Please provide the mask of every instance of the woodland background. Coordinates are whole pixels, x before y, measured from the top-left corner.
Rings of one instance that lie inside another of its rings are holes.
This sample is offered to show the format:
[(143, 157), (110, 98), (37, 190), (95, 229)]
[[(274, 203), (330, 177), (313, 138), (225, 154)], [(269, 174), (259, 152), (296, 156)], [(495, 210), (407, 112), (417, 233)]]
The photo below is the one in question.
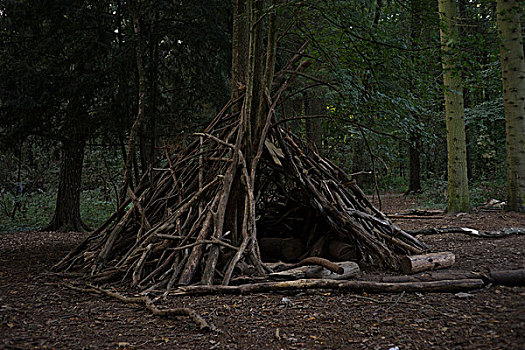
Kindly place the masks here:
[[(0, 231), (32, 230), (41, 227), (67, 231), (94, 228), (116, 210), (124, 165), (131, 159), (133, 184), (149, 169), (161, 166), (166, 153), (174, 153), (194, 138), (191, 134), (202, 130), (230, 98), (232, 67), (232, 3), (222, 1), (74, 1), (55, 0), (51, 1), (2, 1), (0, 12)], [(276, 9), (281, 21), (276, 66), (282, 66), (307, 39), (310, 43), (305, 55), (312, 65), (298, 80), (277, 109), (281, 117), (291, 119), (286, 125), (316, 147), (320, 153), (351, 173), (366, 192), (405, 192), (422, 197), (428, 206), (445, 208), (447, 199), (447, 154), (438, 2), (418, 0), (322, 1), (281, 2)], [(450, 39), (452, 74), (461, 77), (463, 83), (468, 177), (471, 207), (493, 198), (505, 200), (505, 129), (500, 56), (495, 1), (458, 0), (457, 35)], [(132, 153), (127, 152), (127, 144), (140, 99), (139, 90), (143, 91), (144, 118), (137, 135), (137, 145)], [(140, 23), (140, 33), (134, 32), (133, 17)], [(56, 220), (64, 210), (69, 212), (65, 221)], [(525, 5), (517, 1), (520, 13), (525, 13)]]

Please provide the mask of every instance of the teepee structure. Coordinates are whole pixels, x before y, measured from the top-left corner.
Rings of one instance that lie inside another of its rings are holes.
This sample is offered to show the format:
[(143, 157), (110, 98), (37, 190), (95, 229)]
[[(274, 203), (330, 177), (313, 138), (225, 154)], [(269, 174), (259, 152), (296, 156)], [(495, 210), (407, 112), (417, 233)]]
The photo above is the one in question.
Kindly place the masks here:
[[(102, 225), (55, 266), (56, 271), (83, 272), (93, 280), (100, 282), (117, 282), (146, 291), (168, 291), (179, 285), (199, 284), (210, 285), (231, 285), (239, 278), (264, 277), (272, 271), (268, 260), (288, 258), (293, 261), (313, 256), (319, 256), (335, 260), (353, 259), (361, 264), (397, 270), (402, 255), (424, 252), (426, 246), (396, 226), (371, 203), (351, 178), (341, 169), (302, 142), (301, 138), (285, 128), (276, 111), (283, 95), (294, 81), (308, 66), (310, 62), (302, 60), (305, 44), (278, 73), (274, 74), (276, 43), (275, 12), (269, 15), (266, 55), (256, 55), (262, 36), (256, 28), (264, 22), (257, 19), (257, 11), (247, 8), (251, 24), (243, 33), (235, 32), (234, 48), (244, 33), (249, 44), (245, 62), (248, 68), (234, 84), (235, 92), (231, 100), (204, 131), (195, 134), (195, 140), (175, 155), (166, 153), (164, 165), (151, 171), (135, 189), (127, 188), (129, 199)], [(290, 242), (295, 242), (295, 254), (284, 256), (274, 253)]]

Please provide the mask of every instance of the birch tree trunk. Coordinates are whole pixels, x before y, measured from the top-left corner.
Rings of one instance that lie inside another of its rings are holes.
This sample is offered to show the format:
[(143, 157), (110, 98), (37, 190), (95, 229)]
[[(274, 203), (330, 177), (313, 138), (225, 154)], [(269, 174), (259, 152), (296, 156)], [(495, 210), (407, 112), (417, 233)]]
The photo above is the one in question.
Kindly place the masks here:
[(507, 203), (508, 209), (516, 211), (525, 211), (525, 64), (522, 31), (520, 21), (519, 4), (517, 0), (497, 0), (497, 21), (499, 32), (502, 38), (500, 45), (505, 116), (506, 122), (507, 180)]
[(442, 51), (442, 60), (446, 119), (448, 166), (448, 212), (463, 212), (468, 211), (470, 207), (469, 200), (467, 170), (466, 144), (464, 114), (463, 89), (460, 75), (457, 71), (452, 55), (452, 48), (454, 43), (458, 37), (456, 0), (438, 0), (439, 7), (440, 23), (441, 27), (440, 32)]

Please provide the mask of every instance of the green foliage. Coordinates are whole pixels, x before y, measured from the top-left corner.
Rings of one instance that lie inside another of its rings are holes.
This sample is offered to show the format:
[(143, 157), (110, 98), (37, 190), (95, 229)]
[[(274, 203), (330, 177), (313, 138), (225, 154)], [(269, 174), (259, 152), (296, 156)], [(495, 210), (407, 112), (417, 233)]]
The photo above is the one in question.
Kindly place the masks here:
[[(128, 138), (127, 134), (135, 118), (137, 105), (136, 43), (127, 1), (111, 2), (97, 0), (53, 0), (41, 2), (7, 1), (0, 4), (0, 68), (0, 152), (6, 153), (6, 168), (0, 166), (1, 188), (10, 190), (15, 182), (22, 182), (28, 195), (35, 196), (36, 183), (44, 183), (46, 193), (56, 191), (59, 165), (67, 168), (68, 164), (59, 164), (59, 144), (66, 148), (71, 141), (87, 141), (89, 147), (94, 143), (99, 144), (99, 150), (87, 149), (83, 177), (83, 188), (101, 193), (82, 198), (84, 211), (89, 212), (88, 223), (97, 221), (98, 214), (115, 196), (115, 187), (119, 187), (124, 147)], [(218, 1), (164, 1), (136, 1), (140, 19), (142, 56), (146, 73), (145, 120), (140, 132), (140, 151), (136, 165), (138, 177), (155, 161), (159, 146), (165, 142), (180, 142), (181, 132), (190, 133), (206, 124), (229, 97), (231, 14), (231, 4)], [(40, 162), (32, 143), (36, 137), (54, 145), (48, 149), (38, 148), (42, 156), (53, 161)], [(28, 219), (32, 223), (47, 221), (42, 217), (40, 221)], [(13, 200), (6, 197), (5, 204)], [(29, 203), (37, 202), (27, 197)]]
[[(137, 85), (134, 36), (127, 2), (53, 0), (42, 2), (7, 1), (0, 6), (0, 32), (3, 42), (0, 48), (0, 190), (2, 196), (0, 230), (42, 226), (52, 217), (57, 186), (61, 141), (76, 138), (80, 132), (87, 140), (84, 165), (81, 209), (84, 220), (93, 228), (114, 209), (128, 132), (137, 112)], [(308, 73), (319, 80), (299, 77), (287, 103), (294, 104), (307, 95), (322, 101), (330, 118), (323, 120), (323, 153), (350, 173), (375, 170), (380, 191), (404, 192), (408, 185), (408, 148), (418, 136), (423, 184), (423, 198), (432, 206), (443, 207), (446, 202), (446, 150), (437, 1), (382, 1), (342, 0), (327, 2), (309, 0), (280, 4), (281, 29), (292, 28), (279, 42), (278, 70), (306, 39), (311, 43), (306, 54), (311, 63)], [(140, 150), (137, 155), (138, 175), (151, 164), (151, 149), (168, 144), (173, 150), (185, 142), (186, 136), (205, 125), (229, 98), (231, 59), (231, 3), (219, 1), (162, 1), (145, 0), (138, 2), (143, 44), (143, 58), (146, 72), (145, 121), (139, 136)], [(497, 35), (493, 1), (461, 1), (460, 34), (454, 41), (452, 56), (465, 84), (465, 113), (473, 206), (491, 197), (500, 199), (505, 169), (505, 132)], [(375, 186), (372, 175), (357, 175), (358, 183), (370, 192)], [(311, 93), (303, 94), (300, 89), (320, 81), (329, 83)], [(13, 189), (16, 182), (24, 183), (24, 196), (17, 197)], [(304, 122), (286, 124), (301, 133), (305, 132)], [(14, 219), (9, 218), (15, 205), (19, 205)], [(286, 105), (276, 111), (286, 117)], [(305, 112), (295, 110), (293, 118)]]
[[(313, 70), (326, 81), (337, 82), (337, 90), (322, 90), (327, 105), (331, 107), (332, 120), (328, 121), (326, 145), (328, 152), (339, 165), (351, 172), (376, 170), (380, 189), (389, 190), (403, 185), (402, 178), (407, 179), (409, 166), (408, 149), (415, 138), (420, 141), (416, 148), (420, 151), (421, 177), (440, 183), (446, 178), (446, 137), (442, 87), (437, 2), (414, 1), (404, 4), (397, 2), (381, 2), (337, 1), (324, 4), (315, 3), (305, 7), (303, 16), (299, 18), (301, 35), (313, 42), (309, 55), (316, 59)], [(465, 86), (466, 119), (470, 175), (472, 179), (498, 181), (504, 176), (504, 144), (505, 136), (498, 44), (493, 1), (460, 2), (460, 31), (453, 44), (451, 58), (455, 64), (454, 73), (462, 76)], [(358, 178), (358, 183), (369, 190), (374, 186), (370, 176)], [(368, 149), (371, 148), (373, 164)]]
[(422, 207), (432, 208), (445, 210), (447, 205), (447, 180), (430, 180), (423, 183), (423, 190), (421, 194), (416, 195), (420, 202)]
[(54, 139), (65, 140), (91, 134), (104, 120), (101, 115), (93, 113), (88, 115), (88, 110), (98, 104), (108, 83), (107, 71), (111, 68), (108, 57), (114, 35), (106, 2), (100, 1), (73, 1), (55, 0), (43, 2), (7, 2), (2, 9), (1, 24), (2, 35), (5, 39), (0, 52), (0, 63), (3, 68), (0, 72), (0, 136), (8, 140), (21, 140), (30, 135), (44, 135)]
[(95, 188), (97, 189), (81, 192), (81, 205), (80, 209), (82, 218), (85, 224), (92, 228), (96, 228), (106, 220), (107, 220), (112, 213), (116, 210), (117, 206), (116, 200), (107, 196), (101, 188)]
[[(12, 232), (28, 230), (35, 230), (39, 229), (47, 224), (52, 216), (55, 208), (54, 206), (56, 193), (50, 192), (38, 193), (21, 196), (17, 196), (8, 192), (2, 191), (0, 201), (1, 210), (0, 217), (0, 232)], [(15, 205), (17, 208), (15, 212)], [(15, 213), (14, 217), (11, 215)]]
[(474, 179), (502, 179), (505, 175), (505, 120), (503, 108), (503, 100), (501, 97), (481, 103), (472, 108), (466, 109), (465, 116), (467, 132), (467, 136), (469, 141), (468, 147), (470, 151), (469, 161)]
[[(56, 192), (51, 191), (21, 196), (16, 196), (8, 192), (2, 191), (0, 194), (0, 232), (13, 232), (29, 230), (37, 230), (47, 225), (54, 212)], [(86, 224), (91, 228), (95, 228), (101, 224), (115, 211), (116, 206), (116, 202), (113, 197), (108, 199), (101, 189), (98, 188), (81, 192), (81, 216)], [(12, 217), (13, 212), (16, 214)]]
[(382, 191), (394, 193), (401, 193), (405, 192), (408, 187), (408, 180), (406, 177), (394, 176), (385, 176), (380, 178), (379, 182), (379, 186)]
[[(482, 205), (492, 199), (496, 199), (502, 201), (505, 199), (505, 182), (503, 178), (492, 180), (482, 180), (474, 181), (469, 184), (469, 194), (472, 208)], [(441, 209), (445, 210), (447, 203), (447, 181), (443, 180), (429, 180), (424, 182), (423, 186), (423, 190), (421, 194), (414, 195), (418, 200), (418, 207), (423, 207)]]
[(474, 181), (470, 186), (470, 196), (472, 204), (475, 207), (483, 204), (487, 202), (491, 199), (496, 199), (500, 201), (505, 201), (506, 196), (505, 187), (505, 182), (504, 178), (497, 178), (495, 179)]

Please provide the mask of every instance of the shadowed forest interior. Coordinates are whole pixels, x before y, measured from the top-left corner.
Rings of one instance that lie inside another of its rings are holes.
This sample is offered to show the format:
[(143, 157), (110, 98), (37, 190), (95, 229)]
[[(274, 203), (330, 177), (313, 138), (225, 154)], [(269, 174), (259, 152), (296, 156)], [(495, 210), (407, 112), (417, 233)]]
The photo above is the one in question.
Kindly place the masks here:
[[(450, 213), (468, 212), (471, 208), (495, 202), (505, 209), (523, 211), (525, 200), (525, 90), (521, 3), (514, 1), (393, 1), (312, 3), (287, 1), (182, 2), (118, 1), (9, 2), (1, 7), (2, 34), (1, 111), (1, 230), (93, 231), (78, 256), (66, 257), (57, 268), (78, 268), (95, 274), (115, 263), (104, 279), (125, 273), (123, 267), (132, 262), (134, 286), (153, 279), (168, 265), (180, 266), (165, 283), (187, 284), (199, 277), (206, 285), (214, 282), (218, 262), (223, 285), (228, 284), (235, 268), (243, 270), (244, 260), (262, 276), (267, 272), (262, 260), (291, 260), (320, 255), (340, 261), (350, 258), (392, 268), (399, 267), (397, 253), (421, 253), (428, 247), (391, 223), (369, 198), (389, 191), (420, 198)], [(144, 268), (152, 257), (165, 263)], [(284, 240), (289, 251), (281, 252)], [(198, 267), (200, 258), (208, 262)]]
[(301, 0), (53, 0), (37, 1), (9, 0), (0, 2), (0, 335), (0, 348), (189, 348), (348, 349), (524, 348), (525, 224), (525, 2), (517, 0)]

